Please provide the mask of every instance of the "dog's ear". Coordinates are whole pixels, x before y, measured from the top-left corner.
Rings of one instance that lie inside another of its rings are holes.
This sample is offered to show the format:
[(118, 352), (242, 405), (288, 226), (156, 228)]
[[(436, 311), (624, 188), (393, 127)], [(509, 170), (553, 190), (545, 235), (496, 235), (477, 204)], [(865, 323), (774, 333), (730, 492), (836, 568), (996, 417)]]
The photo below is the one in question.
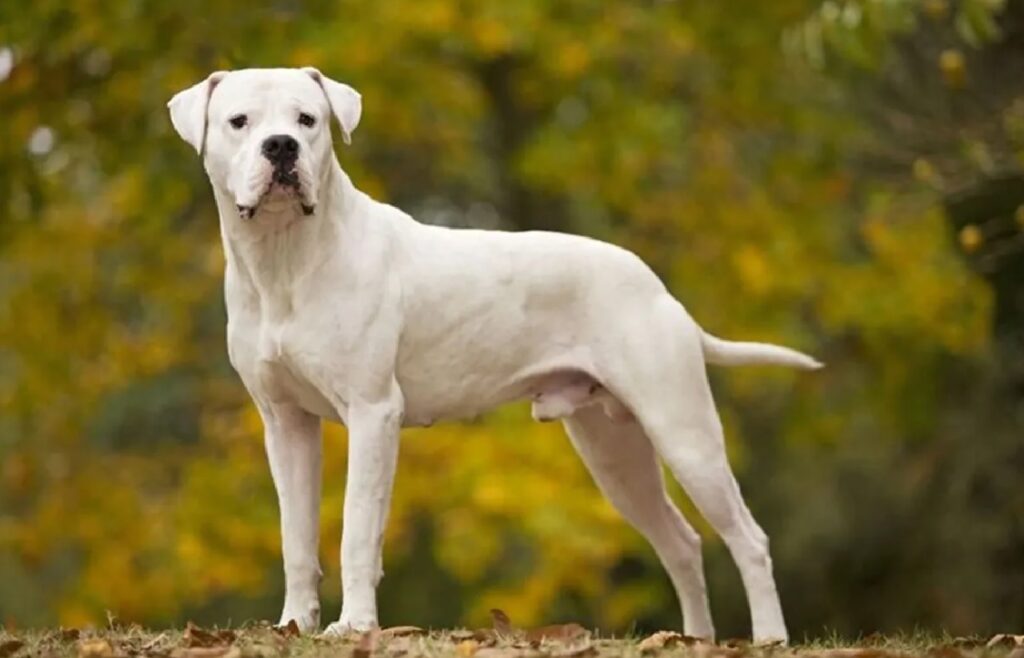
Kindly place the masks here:
[(227, 73), (226, 71), (218, 71), (211, 74), (203, 81), (175, 94), (167, 104), (173, 126), (180, 136), (196, 149), (197, 153), (202, 154), (205, 138), (207, 122), (207, 110), (210, 97), (214, 89)]
[(356, 90), (349, 86), (326, 77), (318, 69), (311, 67), (301, 69), (309, 74), (322, 88), (326, 96), (332, 112), (340, 123), (345, 144), (351, 144), (351, 135), (357, 126), (361, 116), (361, 96)]

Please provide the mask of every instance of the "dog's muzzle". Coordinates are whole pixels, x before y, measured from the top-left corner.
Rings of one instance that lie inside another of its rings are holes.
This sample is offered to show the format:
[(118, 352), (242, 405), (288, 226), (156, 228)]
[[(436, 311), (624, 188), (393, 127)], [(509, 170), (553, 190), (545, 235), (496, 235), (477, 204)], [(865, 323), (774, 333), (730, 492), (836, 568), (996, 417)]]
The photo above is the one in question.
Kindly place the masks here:
[[(301, 187), (296, 165), (299, 152), (299, 144), (296, 139), (288, 135), (281, 134), (268, 137), (261, 143), (261, 153), (271, 164), (273, 168), (270, 187), (267, 192), (275, 185), (285, 188), (291, 188), (301, 199)], [(254, 216), (259, 203), (254, 206), (238, 206), (238, 210), (243, 218), (250, 219)], [(315, 207), (300, 201), (303, 214), (307, 216), (313, 214)]]

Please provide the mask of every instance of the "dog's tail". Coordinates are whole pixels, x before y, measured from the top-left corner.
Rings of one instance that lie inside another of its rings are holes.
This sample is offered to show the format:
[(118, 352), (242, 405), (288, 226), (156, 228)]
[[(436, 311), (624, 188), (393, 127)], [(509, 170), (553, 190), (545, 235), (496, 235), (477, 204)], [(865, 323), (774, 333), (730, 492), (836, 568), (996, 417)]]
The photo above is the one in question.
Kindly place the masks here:
[(789, 348), (765, 343), (729, 341), (714, 336), (702, 330), (702, 345), (705, 361), (712, 364), (728, 366), (770, 364), (794, 367), (799, 369), (814, 370), (822, 368), (823, 364), (810, 356)]

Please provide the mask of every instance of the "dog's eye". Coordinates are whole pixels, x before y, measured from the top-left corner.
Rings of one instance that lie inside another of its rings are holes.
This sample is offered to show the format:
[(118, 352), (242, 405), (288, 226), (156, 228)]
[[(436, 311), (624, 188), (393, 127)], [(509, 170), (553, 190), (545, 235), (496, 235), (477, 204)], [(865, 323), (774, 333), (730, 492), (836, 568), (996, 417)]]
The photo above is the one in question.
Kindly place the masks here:
[(315, 118), (311, 115), (307, 113), (300, 113), (299, 115), (298, 122), (302, 125), (308, 127), (312, 127), (316, 122)]
[(234, 129), (240, 129), (244, 127), (247, 123), (247, 116), (243, 114), (239, 114), (229, 119), (229, 122)]

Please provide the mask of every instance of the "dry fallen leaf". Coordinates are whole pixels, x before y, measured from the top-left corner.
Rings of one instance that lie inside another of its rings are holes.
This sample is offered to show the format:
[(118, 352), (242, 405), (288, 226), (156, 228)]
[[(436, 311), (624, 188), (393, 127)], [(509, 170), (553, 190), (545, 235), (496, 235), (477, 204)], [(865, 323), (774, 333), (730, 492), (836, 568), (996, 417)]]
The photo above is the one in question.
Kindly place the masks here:
[(232, 646), (219, 646), (217, 647), (202, 647), (178, 648), (171, 652), (171, 658), (241, 658), (242, 654), (239, 648)]
[(549, 655), (553, 658), (581, 658), (595, 656), (599, 653), (589, 638), (579, 645), (570, 647), (560, 651), (554, 652)]
[(192, 621), (187, 622), (183, 638), (185, 646), (191, 648), (205, 648), (229, 645), (235, 641), (236, 637), (235, 633), (230, 630), (207, 630), (196, 626)]
[(13, 639), (0, 643), (0, 658), (6, 658), (14, 654), (24, 646), (24, 641)]
[(827, 650), (821, 653), (822, 658), (904, 658), (905, 654), (876, 648), (847, 648), (843, 649), (837, 649)]
[(1005, 647), (1003, 648), (1024, 647), (1024, 635), (1004, 634), (996, 634), (985, 644), (986, 648)]
[(525, 634), (525, 639), (533, 644), (545, 640), (564, 642), (571, 642), (584, 637), (589, 637), (590, 633), (587, 629), (576, 623), (568, 623), (570, 624), (550, 625), (527, 631)]
[(94, 638), (83, 640), (78, 643), (78, 654), (79, 658), (111, 658), (116, 655), (112, 646), (107, 640), (100, 638)]
[(502, 647), (488, 647), (479, 649), (473, 658), (525, 658), (529, 656), (537, 656), (540, 654), (534, 653), (528, 653), (514, 648)]
[(81, 631), (76, 628), (59, 628), (58, 635), (61, 642), (68, 642), (77, 641), (81, 635)]
[(143, 653), (150, 653), (160, 644), (168, 639), (166, 633), (160, 633), (140, 647), (140, 651)]
[(478, 629), (473, 632), (472, 638), (485, 647), (490, 647), (495, 645), (498, 641), (499, 637), (499, 633), (493, 629)]
[(380, 631), (375, 628), (362, 634), (358, 643), (352, 652), (352, 658), (370, 658), (375, 651)]
[(494, 630), (500, 635), (506, 636), (513, 635), (515, 630), (508, 615), (502, 610), (496, 608), (490, 610)]
[(931, 658), (966, 658), (967, 654), (963, 651), (951, 645), (944, 645), (930, 648), (927, 652), (927, 655)]
[(381, 638), (391, 638), (426, 635), (426, 631), (422, 628), (415, 626), (397, 626), (381, 630), (380, 633)]
[(468, 658), (476, 653), (480, 649), (480, 644), (476, 641), (472, 639), (467, 639), (460, 642), (456, 645), (456, 653), (463, 658)]
[(289, 638), (301, 636), (301, 632), (296, 621), (292, 618), (286, 625), (280, 626), (272, 626), (273, 631), (279, 636)]
[(664, 648), (669, 648), (680, 645), (687, 646), (692, 646), (705, 641), (701, 639), (685, 635), (672, 631), (659, 631), (641, 641), (638, 646), (642, 653), (648, 653), (655, 652)]

